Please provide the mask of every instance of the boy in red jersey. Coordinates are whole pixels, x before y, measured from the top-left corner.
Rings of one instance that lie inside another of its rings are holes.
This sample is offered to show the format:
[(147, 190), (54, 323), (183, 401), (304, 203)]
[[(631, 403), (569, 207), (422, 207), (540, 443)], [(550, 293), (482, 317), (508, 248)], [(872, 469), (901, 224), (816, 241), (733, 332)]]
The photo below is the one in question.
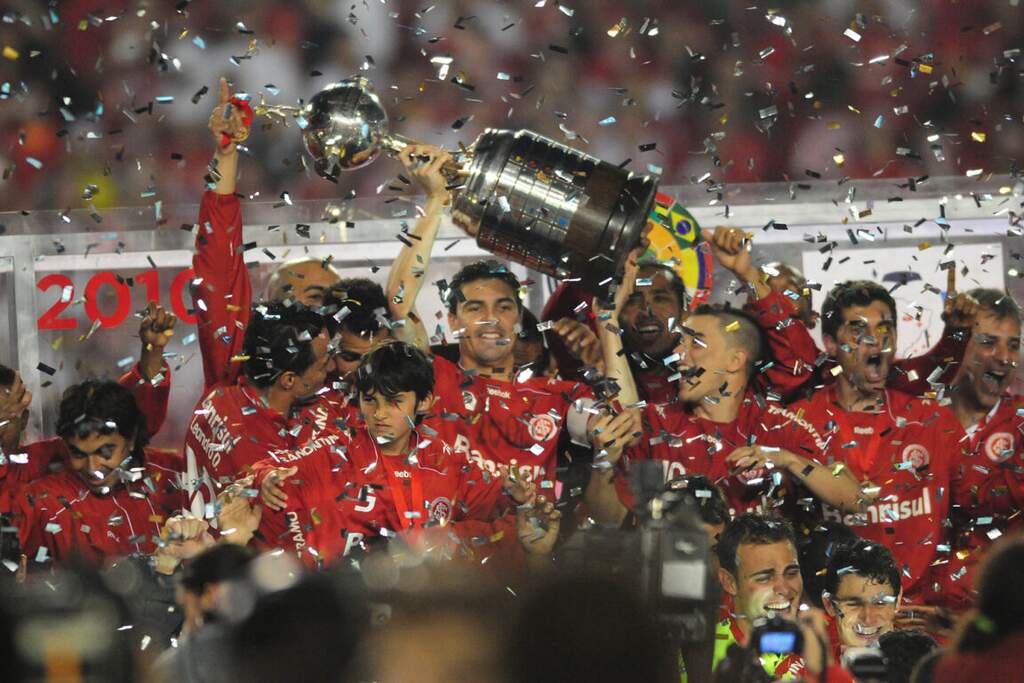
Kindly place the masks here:
[[(786, 413), (810, 426), (812, 434), (828, 457), (840, 462), (865, 486), (864, 510), (843, 520), (863, 537), (888, 546), (900, 567), (905, 599), (917, 602), (928, 583), (929, 566), (940, 557), (940, 549), (948, 550), (947, 522), (953, 476), (962, 462), (966, 435), (953, 413), (934, 402), (885, 388), (896, 345), (896, 313), (894, 300), (884, 287), (869, 281), (842, 282), (830, 292), (822, 308), (822, 334), (827, 351), (837, 362), (835, 384), (820, 389), (808, 399), (792, 405)], [(826, 507), (827, 519), (840, 515)]]
[(23, 553), (33, 566), (50, 561), (63, 564), (76, 557), (95, 564), (134, 553), (153, 553), (163, 522), (180, 508), (183, 500), (180, 484), (181, 463), (179, 454), (144, 447), (148, 438), (143, 415), (130, 392), (115, 382), (89, 381), (69, 388), (60, 405), (57, 429), (69, 452), (66, 469), (36, 480), (23, 487), (13, 502), (13, 518)]
[[(480, 470), (451, 447), (453, 424), (428, 415), (434, 402), (432, 362), (412, 345), (396, 342), (380, 346), (365, 356), (356, 376), (360, 409), (366, 422), (347, 435), (342, 454), (314, 453), (285, 468), (271, 459), (257, 466), (265, 503), (296, 519), (311, 554), (330, 563), (373, 535), (392, 536), (396, 532), (410, 532), (417, 545), (458, 556), (490, 554), (486, 547), (499, 540), (505, 548), (521, 531), (523, 548), (542, 554), (549, 551), (558, 531), (558, 513), (540, 498), (537, 506), (546, 523), (538, 535), (515, 516), (502, 514), (511, 502), (505, 495), (506, 487), (518, 504), (532, 499), (532, 489)], [(373, 513), (377, 515), (368, 524), (364, 515)]]

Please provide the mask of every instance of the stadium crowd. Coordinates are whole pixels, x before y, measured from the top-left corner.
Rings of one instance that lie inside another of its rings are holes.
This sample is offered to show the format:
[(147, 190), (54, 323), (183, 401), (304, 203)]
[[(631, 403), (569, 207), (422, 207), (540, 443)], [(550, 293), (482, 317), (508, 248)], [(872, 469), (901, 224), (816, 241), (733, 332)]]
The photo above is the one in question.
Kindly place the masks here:
[[(239, 142), (252, 135), (222, 79), (208, 123), (213, 147), (195, 229), (193, 298), (205, 380), (180, 449), (147, 446), (164, 422), (172, 372), (162, 356), (177, 319), (153, 303), (140, 324), (140, 362), (116, 382), (88, 380), (65, 391), (53, 438), (22, 443), (30, 396), (16, 368), (0, 368), (0, 511), (4, 514), (2, 559), (12, 580), (0, 609), (3, 662), (13, 680), (305, 681), (1014, 680), (1024, 625), (1024, 598), (1017, 575), (1024, 544), (1017, 536), (1024, 485), (1023, 399), (1010, 393), (1020, 353), (1021, 313), (1008, 293), (987, 288), (957, 293), (953, 271), (944, 303), (945, 332), (934, 348), (918, 358), (895, 359), (897, 308), (887, 287), (865, 280), (837, 283), (814, 312), (802, 273), (787, 263), (760, 264), (752, 235), (728, 227), (705, 231), (705, 246), (749, 299), (743, 307), (693, 305), (676, 271), (639, 248), (631, 254), (622, 278), (601, 292), (566, 282), (539, 312), (524, 308), (521, 281), (499, 260), (472, 262), (439, 287), (457, 343), (433, 347), (418, 313), (438, 227), (450, 201), (443, 149), (415, 143), (399, 154), (406, 175), (427, 197), (398, 257), (382, 280), (340, 278), (329, 261), (299, 259), (279, 265), (265, 292), (253, 292), (244, 256)], [(645, 593), (596, 558), (582, 571), (566, 571), (560, 559), (577, 539), (602, 528), (640, 535), (666, 499), (645, 500), (635, 482), (649, 467), (709, 548), (703, 564), (715, 589), (703, 592), (713, 615), (702, 651), (671, 637)], [(807, 331), (819, 324), (823, 350)]]

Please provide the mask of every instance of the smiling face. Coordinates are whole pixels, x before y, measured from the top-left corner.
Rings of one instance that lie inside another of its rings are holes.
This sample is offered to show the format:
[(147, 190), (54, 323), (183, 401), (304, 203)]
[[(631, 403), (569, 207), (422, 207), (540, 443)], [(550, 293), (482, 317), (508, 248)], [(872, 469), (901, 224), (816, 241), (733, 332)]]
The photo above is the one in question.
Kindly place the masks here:
[(718, 569), (723, 589), (733, 597), (736, 613), (749, 620), (776, 616), (795, 621), (799, 607), (799, 599), (804, 589), (795, 547), (787, 540), (768, 544), (743, 543), (738, 546), (736, 554), (737, 568), (735, 576), (725, 569)]
[(463, 297), (457, 304), (454, 314), (449, 314), (450, 327), (459, 339), (460, 361), (464, 367), (501, 369), (511, 373), (514, 363), (513, 354), (514, 342), (520, 317), (517, 294), (507, 282), (497, 278), (484, 278), (465, 283), (461, 288)]
[(823, 334), (824, 344), (829, 355), (836, 359), (843, 370), (838, 379), (853, 386), (862, 397), (872, 396), (883, 390), (894, 358), (896, 343), (895, 315), (886, 304), (880, 301), (873, 301), (865, 306), (851, 306), (841, 310), (842, 322), (838, 329), (836, 338)]
[(130, 455), (133, 444), (119, 433), (103, 434), (95, 432), (84, 436), (73, 436), (66, 439), (70, 456), (68, 460), (69, 467), (86, 485), (93, 493), (103, 495), (117, 487), (121, 480), (118, 471)]
[(686, 403), (698, 403), (707, 397), (720, 395), (724, 383), (728, 382), (727, 392), (738, 391), (737, 384), (745, 382), (744, 370), (747, 365), (747, 354), (729, 342), (718, 318), (711, 315), (694, 314), (687, 320), (678, 345), (674, 349), (680, 356), (676, 364), (683, 377), (678, 384), (679, 399)]
[(961, 367), (953, 384), (958, 387), (953, 401), (964, 400), (973, 408), (987, 411), (991, 410), (1013, 381), (1019, 359), (1021, 327), (1013, 318), (1007, 317), (1001, 319), (984, 309), (975, 316), (971, 338), (966, 347)]
[(666, 356), (677, 342), (678, 334), (672, 329), (685, 319), (685, 314), (676, 291), (672, 288), (670, 275), (661, 268), (641, 267), (638, 273), (638, 281), (650, 280), (650, 284), (637, 284), (633, 294), (625, 304), (619, 317), (619, 324), (622, 330), (624, 348), (629, 352), (638, 352), (655, 357)]
[(403, 391), (391, 398), (378, 392), (360, 393), (359, 405), (368, 432), (385, 454), (402, 454), (406, 451), (411, 433), (415, 428), (415, 420), (417, 412), (426, 412), (432, 401), (432, 396), (428, 395), (423, 401), (417, 401), (415, 391)]
[(825, 602), (826, 611), (835, 618), (842, 647), (872, 647), (882, 635), (892, 630), (901, 599), (901, 595), (895, 593), (889, 583), (849, 572), (841, 576), (835, 596), (829, 596)]

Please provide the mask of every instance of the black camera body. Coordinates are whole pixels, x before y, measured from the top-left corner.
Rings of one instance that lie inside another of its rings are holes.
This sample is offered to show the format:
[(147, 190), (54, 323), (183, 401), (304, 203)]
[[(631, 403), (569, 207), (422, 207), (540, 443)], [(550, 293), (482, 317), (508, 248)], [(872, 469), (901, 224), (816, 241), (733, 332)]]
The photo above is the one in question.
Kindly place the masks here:
[(623, 529), (595, 526), (576, 533), (559, 551), (558, 562), (564, 569), (575, 572), (597, 572), (614, 577), (635, 588), (657, 617), (670, 639), (681, 644), (713, 644), (720, 595), (718, 583), (709, 563), (710, 545), (707, 535), (700, 523), (695, 506), (677, 492), (664, 490), (664, 470), (659, 462), (637, 462), (631, 467), (631, 480), (636, 496), (637, 529)]

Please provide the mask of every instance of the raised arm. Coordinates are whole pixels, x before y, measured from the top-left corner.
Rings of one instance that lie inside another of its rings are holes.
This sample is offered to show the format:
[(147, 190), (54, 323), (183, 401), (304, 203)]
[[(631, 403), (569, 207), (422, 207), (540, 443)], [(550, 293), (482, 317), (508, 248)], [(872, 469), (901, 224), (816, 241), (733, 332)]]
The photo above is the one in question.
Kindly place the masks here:
[(634, 292), (639, 269), (637, 260), (641, 250), (636, 250), (628, 257), (622, 280), (614, 292), (613, 307), (610, 313), (603, 311), (598, 315), (598, 334), (604, 361), (606, 376), (619, 384), (619, 401), (624, 407), (633, 406), (639, 402), (639, 393), (623, 345), (621, 337), (622, 332), (617, 324), (623, 308)]
[(805, 326), (796, 318), (793, 304), (767, 284), (765, 274), (753, 265), (751, 250), (753, 245), (747, 234), (738, 229), (719, 227), (713, 231), (705, 230), (704, 235), (711, 247), (717, 261), (728, 270), (748, 289), (749, 297), (745, 310), (756, 318), (765, 335), (773, 363), (760, 378), (784, 398), (790, 396), (811, 378), (820, 352)]
[[(197, 285), (193, 291), (197, 320), (197, 331), (204, 369), (205, 393), (217, 383), (234, 381), (239, 373), (239, 363), (230, 361), (241, 352), (245, 327), (248, 323), (252, 294), (249, 276), (243, 260), (241, 207), (238, 198), (234, 195), (238, 158), (236, 141), (248, 136), (247, 129), (242, 125), (240, 113), (233, 106), (226, 81), (221, 78), (220, 101), (210, 118), (209, 127), (215, 141), (216, 149), (211, 166), (214, 188), (203, 195), (200, 211), (193, 263)], [(224, 134), (232, 139), (226, 146), (222, 146)]]
[(170, 382), (170, 368), (163, 360), (163, 352), (173, 333), (177, 318), (155, 302), (151, 302), (147, 307), (145, 316), (140, 324), (139, 335), (142, 345), (139, 362), (119, 379), (120, 384), (131, 391), (140, 409), (145, 417), (148, 434), (152, 436), (159, 432), (166, 418), (169, 400)]
[(402, 248), (389, 273), (386, 290), (392, 320), (405, 322), (394, 330), (398, 338), (425, 350), (429, 348), (429, 337), (422, 321), (415, 310), (415, 301), (423, 285), (444, 208), (449, 204), (448, 182), (441, 170), (451, 159), (450, 154), (439, 148), (427, 145), (409, 145), (400, 153), (399, 157), (412, 179), (427, 192), (427, 201), (424, 211), (411, 232), (404, 236)]

